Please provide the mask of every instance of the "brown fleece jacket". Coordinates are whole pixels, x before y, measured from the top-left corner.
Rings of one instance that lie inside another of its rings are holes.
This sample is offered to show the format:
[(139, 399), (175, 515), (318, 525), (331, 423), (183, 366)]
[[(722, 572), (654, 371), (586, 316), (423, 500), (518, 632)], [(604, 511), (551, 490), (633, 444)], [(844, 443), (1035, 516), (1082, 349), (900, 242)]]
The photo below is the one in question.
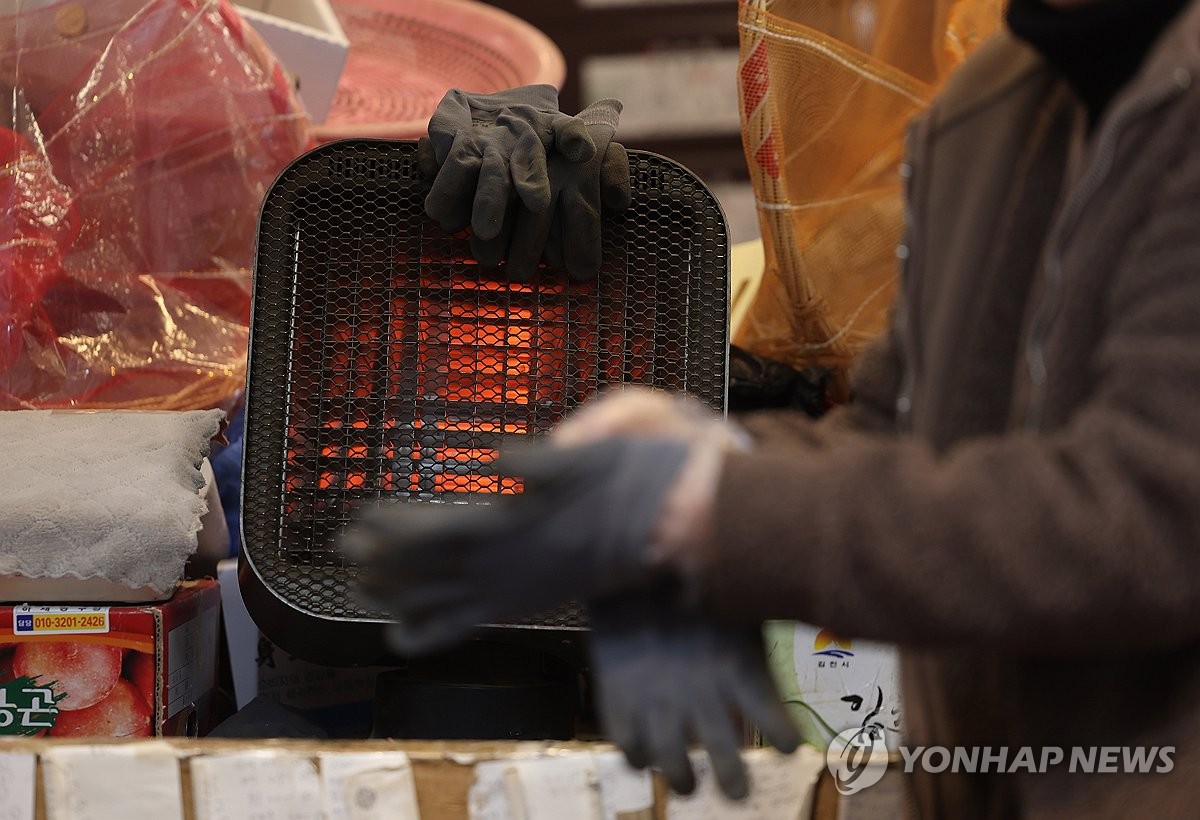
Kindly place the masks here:
[(980, 50), (909, 133), (909, 233), (903, 248), (902, 295), (891, 331), (861, 363), (852, 404), (816, 424), (783, 413), (745, 419), (760, 447), (725, 463), (704, 583), (714, 608), (734, 618), (797, 618), (852, 636), (901, 643), (907, 745), (1074, 746), (1176, 746), (1174, 771), (1167, 774), (1070, 774), (1065, 764), (1048, 774), (914, 776), (913, 794), (922, 818), (1178, 818), (1200, 816), (1200, 465), (1200, 0), (1196, 0), (1163, 35), (1138, 76), (1116, 97), (1090, 135), (1082, 108), (1065, 84), (1031, 49), (1004, 34)]

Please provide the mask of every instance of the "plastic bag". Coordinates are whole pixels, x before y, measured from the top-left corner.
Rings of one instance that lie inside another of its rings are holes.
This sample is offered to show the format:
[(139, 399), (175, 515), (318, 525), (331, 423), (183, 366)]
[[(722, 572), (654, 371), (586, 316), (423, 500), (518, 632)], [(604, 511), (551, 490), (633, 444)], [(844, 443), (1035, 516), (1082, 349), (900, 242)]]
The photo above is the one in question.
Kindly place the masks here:
[(899, 171), (906, 125), (932, 98), (953, 68), (1001, 24), (1002, 0), (748, 0), (740, 6), (741, 59), (739, 75), (745, 148), (758, 203), (765, 255), (763, 282), (735, 340), (754, 353), (786, 362), (799, 372), (816, 365), (832, 370), (832, 397), (845, 399), (845, 370), (862, 347), (884, 328), (896, 285), (895, 249), (901, 234), (903, 211)]
[(0, 0), (0, 238), (0, 408), (79, 407), (188, 409), (231, 405), (243, 385), (248, 334), (250, 269), (258, 212), (264, 193), (279, 171), (308, 145), (308, 124), (291, 86), (276, 60), (226, 0)]

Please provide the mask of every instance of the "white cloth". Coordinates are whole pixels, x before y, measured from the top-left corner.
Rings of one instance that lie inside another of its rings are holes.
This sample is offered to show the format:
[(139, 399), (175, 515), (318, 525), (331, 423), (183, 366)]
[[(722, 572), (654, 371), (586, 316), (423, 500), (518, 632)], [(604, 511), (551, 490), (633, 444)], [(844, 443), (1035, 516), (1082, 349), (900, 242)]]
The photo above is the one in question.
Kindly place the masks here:
[(166, 594), (182, 576), (185, 563), (196, 548), (200, 519), (208, 507), (199, 491), (205, 486), (200, 467), (224, 415), (217, 410), (186, 412), (99, 411), (0, 411), (0, 516), (0, 575), (21, 575), (33, 578), (101, 578), (136, 588), (147, 587)]

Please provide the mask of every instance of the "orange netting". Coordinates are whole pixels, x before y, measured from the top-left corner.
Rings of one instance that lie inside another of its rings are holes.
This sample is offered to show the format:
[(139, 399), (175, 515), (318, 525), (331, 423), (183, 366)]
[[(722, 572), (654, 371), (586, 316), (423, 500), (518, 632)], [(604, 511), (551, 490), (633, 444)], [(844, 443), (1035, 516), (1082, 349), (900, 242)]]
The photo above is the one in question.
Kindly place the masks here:
[(765, 253), (765, 271), (758, 295), (739, 331), (738, 344), (760, 354), (788, 362), (798, 369), (817, 364), (833, 368), (840, 386), (845, 368), (867, 341), (883, 329), (896, 284), (895, 250), (904, 220), (899, 172), (906, 122), (925, 107), (956, 65), (999, 26), (1004, 0), (742, 0), (739, 17), (741, 56), (739, 75), (745, 148), (758, 203)]

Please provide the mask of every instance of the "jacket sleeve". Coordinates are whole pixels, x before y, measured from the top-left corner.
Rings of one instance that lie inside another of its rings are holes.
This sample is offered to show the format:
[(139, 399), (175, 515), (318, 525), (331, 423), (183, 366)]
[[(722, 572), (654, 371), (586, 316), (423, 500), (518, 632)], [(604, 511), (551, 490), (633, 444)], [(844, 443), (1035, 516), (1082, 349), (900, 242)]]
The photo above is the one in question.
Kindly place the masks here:
[(895, 333), (889, 330), (878, 337), (859, 356), (851, 376), (851, 402), (832, 410), (818, 421), (801, 413), (785, 410), (755, 412), (738, 416), (735, 421), (748, 431), (760, 448), (803, 444), (812, 447), (828, 447), (845, 433), (860, 432), (890, 433), (896, 429), (895, 406), (900, 386), (901, 370)]
[(1093, 353), (1094, 390), (1065, 426), (1048, 433), (1021, 432), (966, 441), (939, 456), (912, 436), (842, 435), (829, 447), (796, 436), (727, 460), (719, 486), (713, 532), (701, 579), (713, 608), (730, 617), (787, 618), (822, 624), (843, 634), (915, 645), (982, 643), (1023, 652), (1086, 652), (1166, 645), (1200, 637), (1200, 235), (1194, 220), (1200, 209), (1200, 184), (1193, 182), (1155, 212), (1112, 276), (1106, 335)]

